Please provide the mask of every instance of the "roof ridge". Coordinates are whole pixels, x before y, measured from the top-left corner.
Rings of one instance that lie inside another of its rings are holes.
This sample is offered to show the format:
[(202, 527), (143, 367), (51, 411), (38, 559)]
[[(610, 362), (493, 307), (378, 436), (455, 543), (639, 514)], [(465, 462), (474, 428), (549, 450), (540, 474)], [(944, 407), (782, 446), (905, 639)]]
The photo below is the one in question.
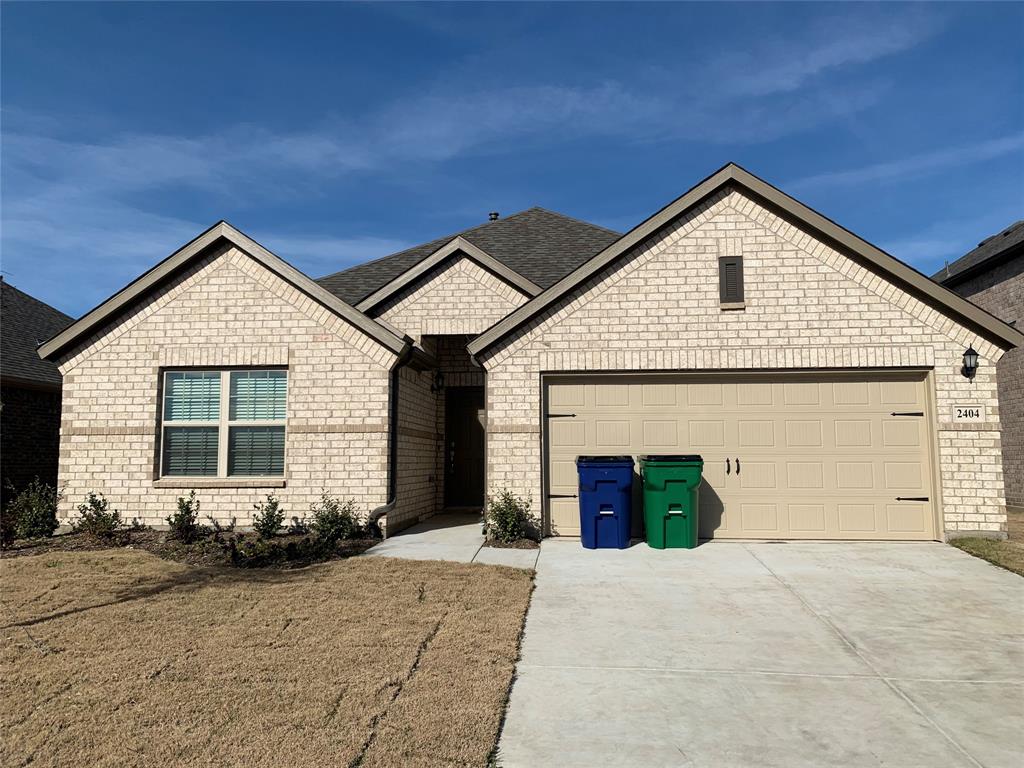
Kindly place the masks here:
[[(434, 243), (441, 243), (440, 247), (457, 237), (464, 236), (468, 233), (500, 222), (509, 220), (527, 212), (532, 209), (526, 209), (510, 215), (504, 219), (500, 219), (493, 221), (486, 221), (451, 234), (432, 239), (428, 241), (414, 245), (400, 251), (390, 253), (368, 261), (364, 261), (341, 270), (316, 278), (317, 281), (324, 280), (344, 274), (357, 268), (368, 266), (393, 257), (397, 257), (425, 247)], [(425, 258), (438, 249), (433, 248)]]
[(591, 222), (572, 216), (540, 206), (534, 206), (527, 210), (539, 210), (552, 215), (580, 224), (599, 229), (613, 235), (621, 236), (623, 233), (611, 229), (595, 223)]

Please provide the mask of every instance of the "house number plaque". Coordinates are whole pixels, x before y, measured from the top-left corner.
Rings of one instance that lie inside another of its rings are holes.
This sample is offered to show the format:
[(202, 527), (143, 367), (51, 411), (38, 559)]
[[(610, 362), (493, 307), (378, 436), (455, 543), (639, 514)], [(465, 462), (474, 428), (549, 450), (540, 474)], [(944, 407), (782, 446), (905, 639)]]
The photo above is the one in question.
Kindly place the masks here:
[(958, 404), (951, 407), (951, 412), (953, 421), (958, 422), (983, 422), (986, 420), (985, 415), (985, 407), (981, 405), (977, 405)]

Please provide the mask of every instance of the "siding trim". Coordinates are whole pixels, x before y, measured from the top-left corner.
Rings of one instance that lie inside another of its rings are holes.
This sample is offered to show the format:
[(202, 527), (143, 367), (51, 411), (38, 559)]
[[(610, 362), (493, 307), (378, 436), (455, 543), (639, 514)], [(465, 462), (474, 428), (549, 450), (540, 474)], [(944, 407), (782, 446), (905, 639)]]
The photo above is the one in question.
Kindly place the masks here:
[(907, 265), (735, 164), (729, 163), (636, 227), (568, 275), (528, 302), (468, 344), (469, 353), (477, 357), (512, 336), (515, 331), (542, 313), (576, 288), (678, 218), (695, 208), (721, 189), (731, 185), (741, 187), (763, 202), (771, 209), (811, 230), (846, 256), (865, 262), (867, 266), (949, 316), (956, 318), (1005, 350), (1024, 345), (1024, 334)]
[(395, 354), (402, 355), (410, 345), (409, 340), (399, 336), (339, 299), (289, 264), (226, 222), (221, 220), (85, 315), (69, 327), (41, 345), (37, 351), (42, 359), (51, 359), (135, 302), (141, 299), (160, 284), (220, 243), (226, 241), (299, 290), (352, 325), (379, 344)]

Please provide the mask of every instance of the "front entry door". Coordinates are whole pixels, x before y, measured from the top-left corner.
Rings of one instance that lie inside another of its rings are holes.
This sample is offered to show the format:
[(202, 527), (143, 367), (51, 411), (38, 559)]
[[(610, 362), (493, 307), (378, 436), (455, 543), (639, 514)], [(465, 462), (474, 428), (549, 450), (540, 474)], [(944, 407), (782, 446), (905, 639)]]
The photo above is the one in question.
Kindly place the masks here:
[(482, 507), (484, 499), (484, 444), (485, 434), (484, 423), (485, 415), (483, 387), (452, 387), (445, 390), (445, 506), (450, 507)]

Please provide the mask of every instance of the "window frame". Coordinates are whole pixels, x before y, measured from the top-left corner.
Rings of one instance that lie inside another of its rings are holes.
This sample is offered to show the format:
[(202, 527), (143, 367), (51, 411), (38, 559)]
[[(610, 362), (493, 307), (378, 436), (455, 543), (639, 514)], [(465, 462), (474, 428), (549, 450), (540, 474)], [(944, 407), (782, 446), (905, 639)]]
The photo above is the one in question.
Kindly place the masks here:
[[(290, 377), (286, 366), (237, 366), (233, 367), (177, 367), (160, 369), (159, 421), (158, 480), (181, 481), (244, 481), (257, 479), (282, 480), (287, 476), (287, 425), (289, 406)], [(261, 372), (266, 371), (283, 371), (286, 375), (284, 416), (279, 419), (238, 420), (230, 418), (230, 398), (231, 374), (241, 372)], [(281, 474), (268, 475), (228, 474), (230, 431), (231, 427), (282, 427), (285, 435)], [(218, 431), (217, 472), (212, 475), (188, 475), (164, 474), (165, 462), (166, 431), (167, 427), (216, 427)], [(168, 394), (167, 378), (172, 373), (217, 372), (220, 377), (218, 420), (174, 420), (166, 418), (166, 401)]]

